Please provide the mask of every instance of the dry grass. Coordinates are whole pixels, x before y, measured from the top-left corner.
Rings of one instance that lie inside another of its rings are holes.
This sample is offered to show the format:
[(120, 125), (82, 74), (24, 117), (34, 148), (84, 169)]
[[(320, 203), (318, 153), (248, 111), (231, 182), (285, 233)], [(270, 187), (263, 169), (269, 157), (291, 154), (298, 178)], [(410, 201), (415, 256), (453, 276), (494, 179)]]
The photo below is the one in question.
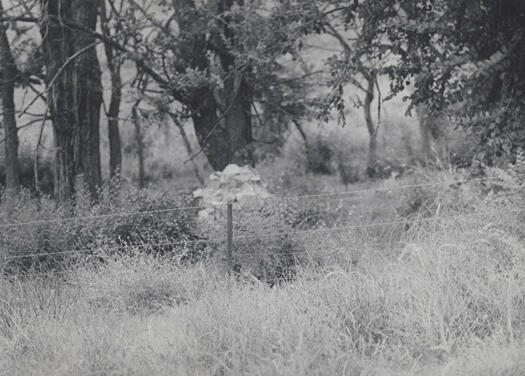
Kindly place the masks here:
[(295, 281), (272, 288), (247, 276), (236, 282), (226, 280), (221, 271), (208, 264), (182, 268), (162, 259), (142, 255), (109, 259), (105, 265), (72, 270), (64, 276), (51, 278), (38, 277), (0, 282), (0, 375), (344, 375), (515, 375), (524, 374), (525, 256), (522, 243), (517, 236), (496, 224), (506, 223), (510, 229), (519, 223), (515, 215), (437, 221), (431, 225), (414, 226), (409, 233), (413, 241), (402, 250), (380, 249), (362, 254), (358, 261), (349, 253), (344, 253), (320, 266), (306, 266)]
[[(391, 191), (367, 196), (370, 201), (345, 206), (341, 213), (351, 209), (352, 224), (382, 222), (405, 218), (409, 226), (352, 227), (325, 234), (314, 232), (293, 240), (302, 241), (303, 259), (293, 281), (270, 287), (244, 271), (234, 281), (226, 278), (216, 259), (183, 267), (168, 258), (135, 252), (127, 256), (107, 255), (104, 263), (77, 265), (52, 276), (36, 275), (16, 278), (0, 277), (0, 375), (436, 375), (525, 375), (525, 263), (523, 221), (521, 183), (509, 174), (493, 171), (502, 178), (485, 185), (448, 185), (405, 192)], [(409, 210), (395, 217), (399, 205)], [(296, 218), (304, 218), (300, 209)], [(389, 241), (375, 243), (375, 238)]]

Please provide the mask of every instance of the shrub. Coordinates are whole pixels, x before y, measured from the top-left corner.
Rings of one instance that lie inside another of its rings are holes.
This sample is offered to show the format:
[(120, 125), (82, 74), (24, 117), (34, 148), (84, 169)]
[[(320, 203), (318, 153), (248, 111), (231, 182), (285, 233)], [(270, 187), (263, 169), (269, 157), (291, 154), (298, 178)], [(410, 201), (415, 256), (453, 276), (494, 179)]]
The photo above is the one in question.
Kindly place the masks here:
[(429, 217), (442, 214), (448, 212), (457, 214), (460, 213), (466, 214), (472, 212), (476, 207), (475, 202), (477, 202), (482, 193), (480, 187), (480, 182), (476, 181), (463, 183), (463, 181), (469, 181), (468, 177), (459, 172), (433, 171), (427, 171), (421, 169), (414, 170), (412, 174), (404, 180), (404, 184), (410, 186), (415, 186), (413, 188), (405, 189), (399, 192), (400, 198), (397, 211), (401, 217), (410, 219), (416, 217)]
[[(20, 185), (31, 192), (32, 194), (36, 193), (34, 163), (34, 159), (33, 152), (24, 146), (23, 148), (20, 148), (19, 159), (19, 171)], [(51, 159), (47, 154), (46, 156), (40, 158), (38, 166), (39, 188), (39, 193), (51, 195), (53, 192), (54, 187), (53, 172), (53, 163)], [(0, 163), (0, 186), (5, 183), (5, 167), (3, 163)]]
[[(356, 183), (363, 179), (367, 165), (369, 136), (364, 126), (354, 125), (361, 123), (357, 118), (355, 123), (343, 128), (332, 125), (315, 127), (311, 125), (306, 128), (307, 142), (292, 132), (283, 146), (281, 153), (285, 162), (280, 164), (287, 170), (296, 174), (309, 174), (328, 175), (337, 174), (345, 186)], [(406, 170), (406, 166), (415, 164), (416, 157), (412, 151), (411, 138), (404, 133), (415, 132), (416, 129), (404, 130), (409, 126), (398, 119), (382, 122), (378, 139), (378, 170), (379, 177), (389, 177), (394, 173), (398, 175)]]
[[(289, 233), (293, 230), (281, 214), (277, 203), (270, 199), (259, 202), (245, 199), (241, 202), (235, 203), (233, 207), (233, 223), (234, 239), (233, 260), (237, 273), (258, 278), (272, 283), (277, 280), (293, 278), (302, 257), (302, 245), (294, 240)], [(219, 214), (219, 218), (211, 226), (207, 224), (211, 245), (220, 250), (220, 254), (225, 256), (226, 244), (226, 217)]]
[(351, 134), (347, 131), (339, 128), (318, 127), (313, 129), (311, 127), (306, 129), (308, 141), (306, 145), (303, 140), (296, 137), (291, 137), (283, 147), (282, 154), (298, 172), (315, 174), (328, 175), (339, 173), (343, 182), (350, 180), (359, 180), (362, 171), (366, 166), (367, 140), (362, 133)]
[[(278, 280), (289, 280), (295, 278), (299, 270), (313, 262), (316, 256), (326, 253), (327, 238), (331, 236), (329, 229), (336, 226), (342, 226), (349, 218), (352, 213), (341, 200), (326, 200), (283, 198), (267, 198), (261, 203), (234, 205), (234, 261), (244, 270), (260, 279), (271, 281)], [(223, 233), (216, 236), (224, 238), (224, 229)]]
[[(204, 244), (198, 241), (204, 237), (198, 232), (194, 218), (195, 212), (191, 210), (179, 210), (175, 208), (192, 206), (192, 202), (188, 197), (139, 191), (117, 194), (111, 193), (109, 189), (102, 191), (98, 201), (94, 201), (85, 190), (79, 188), (71, 206), (58, 206), (50, 197), (33, 198), (28, 191), (22, 191), (17, 197), (3, 198), (0, 204), (0, 224), (21, 223), (28, 222), (27, 224), (4, 227), (0, 233), (0, 255), (10, 259), (4, 269), (11, 272), (38, 268), (46, 270), (60, 268), (75, 260), (82, 254), (113, 253), (140, 252), (177, 255), (180, 262), (194, 262), (206, 257), (208, 250)], [(23, 257), (31, 254), (38, 254), (38, 257)], [(67, 218), (78, 218), (71, 221)]]
[(327, 139), (320, 134), (318, 134), (313, 140), (309, 142), (306, 152), (306, 172), (308, 173), (329, 175), (334, 173), (333, 159), (334, 153), (333, 149)]

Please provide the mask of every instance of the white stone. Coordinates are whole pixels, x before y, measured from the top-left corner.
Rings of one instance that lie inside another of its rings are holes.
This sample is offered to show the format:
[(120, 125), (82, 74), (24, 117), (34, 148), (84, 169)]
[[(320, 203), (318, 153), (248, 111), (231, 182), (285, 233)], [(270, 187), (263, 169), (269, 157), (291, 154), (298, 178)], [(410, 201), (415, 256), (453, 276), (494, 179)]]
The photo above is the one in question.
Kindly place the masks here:
[(199, 218), (204, 222), (211, 223), (213, 220), (224, 217), (226, 204), (230, 201), (234, 201), (236, 206), (251, 205), (272, 196), (263, 183), (261, 178), (255, 169), (247, 166), (241, 167), (234, 164), (230, 164), (225, 168), (223, 172), (215, 172), (211, 174), (208, 185), (204, 188), (197, 189), (193, 193), (194, 197), (200, 198), (200, 204), (202, 208), (199, 213)]

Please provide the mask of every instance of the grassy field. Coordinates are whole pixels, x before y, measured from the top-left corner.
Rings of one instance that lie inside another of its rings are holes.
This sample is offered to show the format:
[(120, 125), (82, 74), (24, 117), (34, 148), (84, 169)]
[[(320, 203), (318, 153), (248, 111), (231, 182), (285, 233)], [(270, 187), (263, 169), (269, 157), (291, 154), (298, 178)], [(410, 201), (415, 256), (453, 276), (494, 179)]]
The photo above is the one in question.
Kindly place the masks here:
[[(296, 268), (293, 280), (271, 286), (245, 271), (231, 280), (226, 277), (219, 256), (189, 265), (181, 265), (169, 257), (138, 252), (116, 255), (102, 255), (104, 263), (85, 262), (63, 269), (55, 275), (4, 276), (0, 281), (0, 375), (434, 375), (525, 375), (525, 258), (523, 238), (523, 213), (519, 210), (520, 196), (514, 186), (516, 178), (502, 176), (495, 184), (438, 188), (404, 194), (394, 191), (362, 199), (362, 208), (373, 202), (379, 207), (409, 202), (431, 196), (407, 225), (397, 229), (396, 247), (369, 242), (373, 234), (350, 227), (328, 236), (307, 238), (306, 255)], [(383, 212), (375, 221), (385, 221)]]

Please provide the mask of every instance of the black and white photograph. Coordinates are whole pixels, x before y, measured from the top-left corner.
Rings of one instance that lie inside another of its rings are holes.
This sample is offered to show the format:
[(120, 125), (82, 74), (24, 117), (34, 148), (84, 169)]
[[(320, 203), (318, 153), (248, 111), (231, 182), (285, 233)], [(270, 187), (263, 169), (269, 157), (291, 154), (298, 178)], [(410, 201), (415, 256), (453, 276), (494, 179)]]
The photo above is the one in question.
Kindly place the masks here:
[(525, 376), (525, 0), (0, 0), (0, 376)]

